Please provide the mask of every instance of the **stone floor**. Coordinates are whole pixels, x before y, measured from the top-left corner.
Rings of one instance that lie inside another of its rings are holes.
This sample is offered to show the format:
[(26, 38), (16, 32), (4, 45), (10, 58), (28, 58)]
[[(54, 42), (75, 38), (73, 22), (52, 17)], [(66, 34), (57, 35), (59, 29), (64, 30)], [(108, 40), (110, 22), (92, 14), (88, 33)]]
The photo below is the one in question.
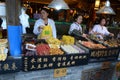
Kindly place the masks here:
[[(109, 74), (111, 75), (107, 75), (112, 77), (108, 77), (110, 78), (105, 80), (118, 80), (114, 78), (116, 78), (116, 77), (114, 73), (114, 63), (112, 63), (113, 67), (112, 65), (111, 69), (105, 72), (102, 72), (100, 69), (101, 69), (101, 64), (103, 63), (92, 63), (87, 65), (82, 66), (72, 67), (67, 68), (67, 75), (63, 77), (57, 78), (55, 78), (53, 77), (54, 71), (53, 69), (45, 70), (34, 71), (28, 72), (21, 72), (23, 71), (15, 73), (7, 74), (0, 75), (0, 80), (101, 80), (101, 79), (103, 80), (103, 78), (99, 79), (95, 78), (97, 79), (93, 78), (95, 79), (92, 79), (88, 77), (95, 76), (93, 77), (97, 76), (100, 76), (105, 77), (104, 75), (99, 75), (98, 73), (101, 71), (102, 74), (104, 73), (105, 75)], [(97, 74), (98, 75), (95, 75), (95, 71)]]

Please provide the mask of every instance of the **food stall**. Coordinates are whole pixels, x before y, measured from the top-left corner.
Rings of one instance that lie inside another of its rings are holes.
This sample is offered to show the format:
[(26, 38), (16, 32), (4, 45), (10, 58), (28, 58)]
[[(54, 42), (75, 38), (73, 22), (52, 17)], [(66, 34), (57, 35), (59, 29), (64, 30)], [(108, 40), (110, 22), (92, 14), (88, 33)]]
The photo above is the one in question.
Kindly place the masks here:
[[(67, 79), (71, 80), (74, 79), (78, 80), (81, 79), (86, 80), (93, 76), (98, 75), (98, 72), (102, 77), (103, 80), (105, 78), (105, 74), (106, 76), (112, 79), (114, 72), (115, 67), (115, 63), (117, 62), (119, 51), (119, 47), (109, 47), (105, 46), (102, 44), (98, 44), (88, 41), (74, 40), (75, 38), (71, 36), (64, 35), (61, 40), (61, 41), (57, 39), (51, 38), (50, 38), (47, 40), (37, 40), (34, 38), (29, 38), (27, 37), (24, 41), (23, 39), (23, 43), (22, 50), (23, 48), (22, 58), (17, 60), (18, 59), (10, 58), (6, 59), (8, 60), (2, 61), (1, 68), (2, 72), (1, 73), (2, 76), (0, 78), (3, 79), (8, 79), (8, 77), (3, 78), (3, 76), (8, 75), (10, 75), (10, 70), (12, 70), (12, 74), (11, 79), (19, 80), (20, 79), (26, 79), (26, 77), (20, 77), (23, 76), (27, 76), (28, 79), (37, 79), (39, 80), (41, 78), (46, 80), (50, 79), (54, 80), (59, 79)], [(85, 75), (90, 75), (90, 77), (86, 77)], [(111, 75), (106, 74), (108, 71), (110, 74)], [(90, 71), (91, 75), (87, 73), (89, 73)], [(9, 74), (5, 74), (5, 72), (7, 73)], [(71, 40), (72, 38), (73, 40), (73, 41)], [(15, 78), (13, 77), (14, 75), (15, 77)], [(88, 44), (90, 45), (85, 45)], [(20, 72), (17, 71), (19, 70)], [(21, 63), (20, 61), (21, 59)]]
[[(9, 55), (7, 55), (1, 51), (0, 58), (0, 80), (51, 80), (95, 80), (99, 79), (104, 80), (104, 79), (109, 80), (113, 80), (116, 78), (115, 71), (115, 67), (117, 60), (118, 62), (118, 58), (120, 51), (120, 40), (117, 40), (109, 39), (105, 41), (104, 40), (100, 40), (92, 35), (91, 35), (86, 39), (87, 38), (83, 39), (84, 38), (80, 35), (76, 35), (72, 36), (68, 35), (63, 35), (58, 38), (55, 38), (51, 37), (45, 40), (46, 39), (39, 39), (34, 35), (30, 35), (26, 34), (22, 36), (20, 31), (17, 31), (16, 35), (12, 36), (9, 34), (13, 31), (9, 30), (8, 31), (8, 40), (6, 39), (0, 39), (0, 47), (4, 47), (2, 46), (5, 45), (9, 43), (9, 46), (5, 46), (4, 48), (8, 48), (10, 52), (9, 53), (8, 51)], [(7, 8), (9, 7), (8, 13), (6, 14), (10, 17), (8, 17), (8, 30), (12, 27), (16, 27), (19, 29), (18, 27), (20, 27), (17, 20), (13, 19), (13, 22), (11, 22), (11, 14), (17, 14), (14, 16), (18, 17), (17, 12), (9, 12), (10, 9), (11, 11), (13, 7), (10, 7), (10, 1), (6, 0), (6, 4), (8, 4)], [(19, 2), (19, 0), (15, 1), (13, 1), (14, 4), (18, 4), (17, 1)], [(19, 6), (17, 6), (16, 9), (19, 9)], [(14, 50), (13, 48), (9, 47), (14, 47)], [(12, 29), (15, 30), (17, 29)], [(44, 33), (47, 34), (49, 33)], [(16, 50), (17, 52), (14, 51)]]

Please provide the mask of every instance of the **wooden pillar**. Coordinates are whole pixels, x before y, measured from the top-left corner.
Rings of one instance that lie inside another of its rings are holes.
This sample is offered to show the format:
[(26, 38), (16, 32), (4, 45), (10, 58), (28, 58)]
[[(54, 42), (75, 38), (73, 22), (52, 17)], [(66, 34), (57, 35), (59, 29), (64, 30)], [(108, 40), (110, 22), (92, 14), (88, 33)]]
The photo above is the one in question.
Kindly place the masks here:
[(91, 5), (90, 9), (89, 10), (89, 17), (88, 24), (89, 30), (91, 30), (95, 21), (96, 14), (94, 8), (94, 3), (89, 4)]
[(20, 8), (21, 10), (21, 0), (6, 0), (6, 9), (7, 23), (9, 25), (16, 25), (14, 26), (19, 25), (20, 25), (19, 20), (20, 10), (21, 12)]
[(8, 38), (9, 44), (10, 56), (16, 57), (20, 57), (22, 52), (21, 47), (22, 39), (21, 37), (22, 33), (22, 29), (21, 31), (22, 27), (20, 25), (19, 14), (20, 16), (21, 8), (21, 0), (6, 0), (6, 12), (7, 22), (7, 26)]

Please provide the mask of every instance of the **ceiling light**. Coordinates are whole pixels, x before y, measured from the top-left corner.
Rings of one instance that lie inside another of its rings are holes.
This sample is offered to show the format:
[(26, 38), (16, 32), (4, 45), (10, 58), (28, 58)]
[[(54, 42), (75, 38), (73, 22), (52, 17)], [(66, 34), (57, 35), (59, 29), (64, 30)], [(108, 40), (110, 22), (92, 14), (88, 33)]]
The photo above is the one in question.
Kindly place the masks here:
[(99, 9), (100, 1), (101, 0), (96, 0), (95, 3), (95, 8), (93, 9), (98, 10)]
[(101, 14), (110, 14), (115, 15), (115, 13), (111, 7), (110, 8), (110, 4), (109, 0), (107, 0), (105, 4), (105, 6), (104, 6), (97, 11), (96, 13)]
[(67, 2), (66, 4), (64, 0), (54, 0), (47, 6), (50, 8), (54, 8), (58, 10), (63, 9), (70, 9), (68, 5), (67, 6)]

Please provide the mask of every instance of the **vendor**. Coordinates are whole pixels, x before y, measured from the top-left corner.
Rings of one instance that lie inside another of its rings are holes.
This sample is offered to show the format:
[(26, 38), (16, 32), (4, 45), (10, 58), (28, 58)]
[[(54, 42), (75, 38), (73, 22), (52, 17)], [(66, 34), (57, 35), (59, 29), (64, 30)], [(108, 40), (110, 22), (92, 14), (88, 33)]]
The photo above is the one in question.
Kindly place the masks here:
[(41, 11), (41, 18), (36, 21), (34, 27), (33, 33), (36, 35), (40, 35), (44, 27), (45, 26), (49, 25), (51, 27), (52, 31), (52, 35), (55, 39), (57, 37), (56, 30), (55, 23), (52, 19), (48, 18), (49, 12), (50, 11), (46, 8), (42, 8)]
[(110, 37), (114, 36), (114, 34), (109, 32), (107, 28), (105, 27), (106, 21), (107, 20), (103, 17), (101, 18), (100, 19), (99, 24), (95, 25), (91, 31), (90, 34), (93, 34), (97, 36), (98, 38), (103, 39), (104, 39), (105, 36), (112, 36)]
[[(80, 24), (82, 23), (83, 18), (81, 14), (75, 14), (74, 17), (74, 21), (71, 25), (68, 33), (69, 34), (71, 35), (74, 29), (75, 30), (76, 30), (80, 32), (81, 33), (83, 33), (82, 28)], [(84, 37), (86, 37), (86, 34), (81, 35)]]

